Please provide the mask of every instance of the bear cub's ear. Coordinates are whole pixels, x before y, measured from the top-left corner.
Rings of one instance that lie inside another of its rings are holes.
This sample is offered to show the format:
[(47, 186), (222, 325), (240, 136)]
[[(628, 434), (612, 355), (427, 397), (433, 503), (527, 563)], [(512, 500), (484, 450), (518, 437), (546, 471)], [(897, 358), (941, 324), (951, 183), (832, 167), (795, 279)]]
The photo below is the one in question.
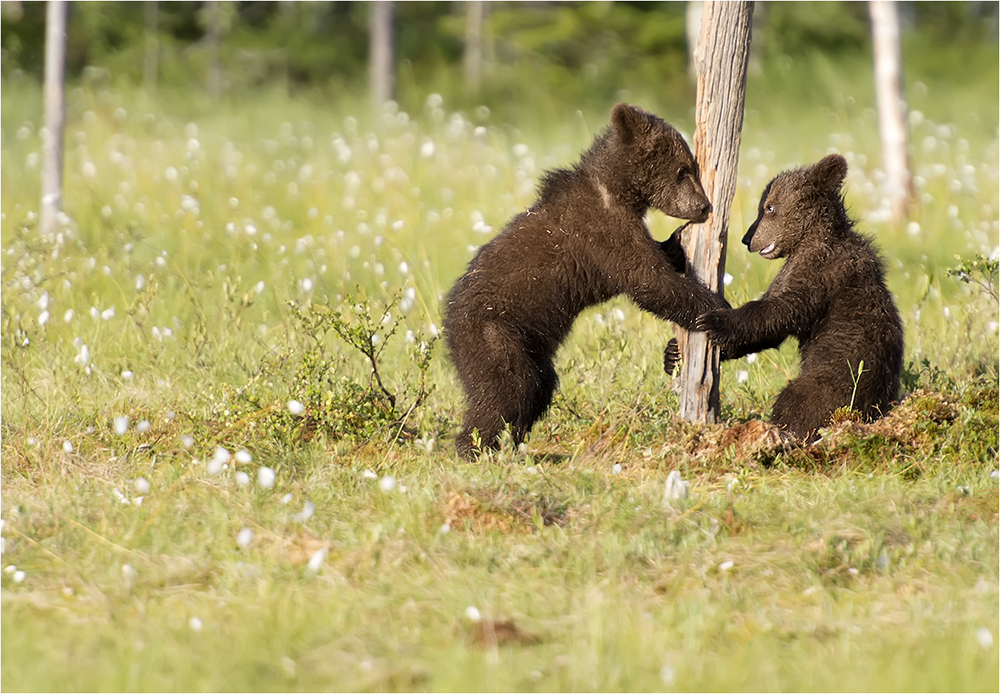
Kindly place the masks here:
[(834, 191), (838, 191), (842, 185), (847, 173), (848, 166), (844, 157), (838, 154), (831, 154), (821, 160), (813, 166), (810, 172), (810, 177), (814, 183), (824, 189)]
[(639, 109), (624, 103), (619, 103), (614, 106), (611, 116), (612, 127), (622, 142), (629, 143), (642, 131), (643, 126), (649, 126), (645, 113)]

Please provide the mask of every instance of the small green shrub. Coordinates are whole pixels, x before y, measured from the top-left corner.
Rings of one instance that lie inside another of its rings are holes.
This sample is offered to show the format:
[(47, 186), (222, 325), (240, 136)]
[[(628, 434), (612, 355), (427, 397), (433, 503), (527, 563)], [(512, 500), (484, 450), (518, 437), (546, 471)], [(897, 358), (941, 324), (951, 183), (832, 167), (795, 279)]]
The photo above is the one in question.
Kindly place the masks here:
[[(426, 376), (431, 363), (436, 337), (426, 341), (413, 334), (405, 358), (415, 372), (395, 379), (399, 390), (396, 394), (387, 387), (382, 355), (396, 336), (401, 319), (392, 315), (399, 298), (394, 296), (381, 310), (367, 299), (348, 296), (343, 299), (348, 311), (317, 302), (304, 307), (290, 301), (288, 307), (295, 324), (287, 340), (293, 347), (280, 354), (263, 358), (257, 371), (246, 384), (227, 393), (215, 407), (216, 414), (221, 414), (229, 427), (239, 430), (252, 428), (279, 441), (309, 440), (319, 435), (335, 440), (365, 441), (385, 431), (394, 439), (405, 433), (407, 420), (431, 392)], [(369, 370), (367, 383), (358, 381), (341, 344), (364, 356)], [(331, 344), (330, 334), (339, 339), (339, 344)]]

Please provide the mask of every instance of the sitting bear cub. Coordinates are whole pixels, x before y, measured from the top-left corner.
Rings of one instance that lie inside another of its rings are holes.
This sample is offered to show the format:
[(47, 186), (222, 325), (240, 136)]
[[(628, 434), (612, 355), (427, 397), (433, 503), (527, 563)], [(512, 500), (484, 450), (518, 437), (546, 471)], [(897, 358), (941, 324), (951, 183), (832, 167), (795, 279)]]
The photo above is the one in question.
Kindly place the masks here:
[(782, 172), (763, 190), (758, 216), (742, 240), (749, 250), (769, 259), (788, 258), (763, 297), (735, 309), (711, 311), (697, 320), (696, 329), (706, 331), (710, 339), (720, 346), (723, 360), (779, 346), (789, 335), (798, 338), (801, 363), (799, 375), (780, 393), (773, 407), (772, 422), (803, 439), (813, 436), (817, 429), (828, 424), (833, 411), (849, 405), (869, 420), (885, 415), (898, 395), (903, 355), (903, 327), (884, 278), (883, 263), (870, 241), (856, 232), (844, 204), (841, 188), (848, 169), (844, 157), (832, 154), (811, 167)]
[(691, 330), (698, 315), (728, 306), (721, 297), (682, 275), (684, 259), (678, 231), (662, 245), (652, 239), (643, 221), (649, 206), (672, 216), (702, 222), (712, 209), (698, 180), (698, 167), (685, 141), (674, 129), (655, 116), (622, 103), (612, 110), (610, 127), (599, 136), (573, 169), (547, 172), (540, 183), (538, 199), (528, 210), (514, 217), (498, 235), (480, 249), (447, 297), (444, 321), (445, 338), (465, 392), (467, 409), (455, 448), (467, 459), (477, 454), (472, 432), (477, 431), (482, 448), (497, 448), (503, 427), (509, 424), (514, 442), (518, 445), (549, 406), (558, 381), (552, 359), (582, 310), (623, 293), (645, 310)]

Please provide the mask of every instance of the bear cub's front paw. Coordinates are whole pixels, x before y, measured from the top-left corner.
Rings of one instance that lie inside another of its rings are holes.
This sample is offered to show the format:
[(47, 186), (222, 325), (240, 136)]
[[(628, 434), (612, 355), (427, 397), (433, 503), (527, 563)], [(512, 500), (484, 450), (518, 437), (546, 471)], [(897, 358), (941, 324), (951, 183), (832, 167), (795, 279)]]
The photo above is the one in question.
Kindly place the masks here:
[(706, 333), (710, 340), (715, 343), (724, 344), (729, 341), (731, 334), (730, 324), (729, 318), (733, 311), (728, 309), (720, 309), (703, 314), (696, 319), (695, 326), (695, 330)]

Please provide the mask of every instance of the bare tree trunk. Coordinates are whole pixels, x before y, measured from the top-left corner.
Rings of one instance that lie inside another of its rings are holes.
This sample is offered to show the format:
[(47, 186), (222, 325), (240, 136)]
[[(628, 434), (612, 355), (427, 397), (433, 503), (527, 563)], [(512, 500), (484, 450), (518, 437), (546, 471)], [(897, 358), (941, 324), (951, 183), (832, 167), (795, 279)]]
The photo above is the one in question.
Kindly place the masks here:
[(63, 146), (65, 119), (64, 89), (67, 5), (64, 0), (50, 0), (47, 7), (46, 26), (44, 94), (45, 122), (45, 133), (43, 139), (43, 173), (40, 218), (40, 228), (43, 235), (54, 237), (58, 229), (58, 216), (61, 211), (63, 167)]
[(466, 90), (469, 95), (478, 95), (481, 88), (483, 68), (483, 40), (484, 6), (483, 0), (471, 0), (466, 2), (467, 12), (464, 59)]
[(371, 7), (370, 21), (369, 66), (370, 85), (373, 102), (376, 107), (380, 107), (393, 98), (393, 61), (393, 26), (394, 4), (391, 0), (381, 0), (370, 3)]
[(893, 221), (898, 224), (905, 221), (909, 204), (913, 197), (913, 185), (909, 162), (905, 104), (902, 94), (901, 53), (899, 34), (899, 21), (896, 2), (889, 0), (870, 0), (869, 6), (873, 38), (876, 90), (883, 166), (886, 176), (886, 194), (888, 198)]
[(146, 92), (151, 95), (155, 93), (157, 84), (159, 48), (158, 39), (158, 0), (148, 0), (145, 4), (145, 41), (144, 74), (143, 85)]
[[(714, 291), (722, 291), (730, 207), (735, 192), (753, 11), (753, 2), (727, 2), (723, 0), (709, 0), (704, 6), (696, 60), (698, 77), (694, 153), (700, 167), (701, 181), (714, 209), (705, 223), (689, 227), (683, 244), (688, 260), (687, 273), (696, 277)], [(681, 388), (679, 416), (686, 421), (706, 423), (717, 421), (719, 412), (719, 350), (709, 343), (704, 333), (688, 332), (678, 329), (678, 340), (683, 356), (680, 379)]]
[(222, 32), (222, 13), (219, 0), (210, 0), (207, 4), (207, 13), (208, 32), (207, 36), (208, 58), (208, 64), (207, 87), (210, 98), (214, 100), (220, 95), (222, 79), (221, 70), (219, 63), (219, 48)]

